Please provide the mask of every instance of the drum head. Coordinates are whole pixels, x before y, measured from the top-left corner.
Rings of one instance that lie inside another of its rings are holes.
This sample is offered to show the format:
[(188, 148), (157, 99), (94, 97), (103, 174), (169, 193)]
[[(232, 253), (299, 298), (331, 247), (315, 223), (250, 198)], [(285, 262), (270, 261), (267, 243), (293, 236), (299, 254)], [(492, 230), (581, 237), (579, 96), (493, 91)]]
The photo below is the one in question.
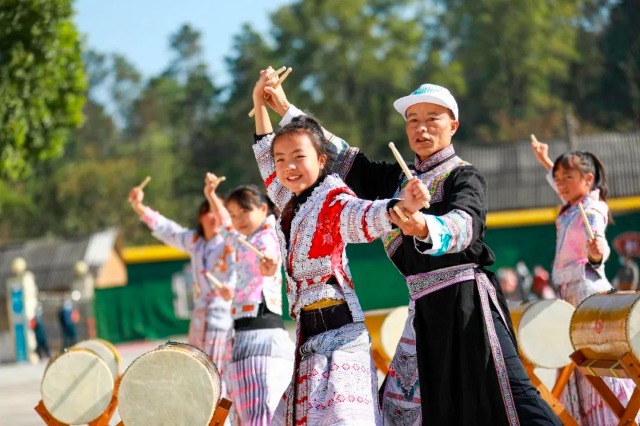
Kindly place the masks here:
[(395, 352), (403, 332), (408, 315), (408, 306), (402, 306), (394, 309), (387, 315), (383, 322), (380, 333), (380, 338), (384, 351), (392, 357)]
[(41, 396), (43, 403), (52, 416), (60, 422), (72, 425), (85, 424), (98, 418), (106, 409), (111, 401), (114, 387), (114, 380), (109, 366), (95, 353), (89, 350), (81, 348), (73, 348), (54, 358), (45, 371), (41, 385)]
[(102, 339), (91, 339), (79, 342), (74, 345), (74, 347), (84, 348), (91, 350), (100, 356), (108, 365), (112, 373), (114, 380), (116, 380), (119, 374), (120, 360), (118, 352), (112, 344)]
[(571, 362), (569, 357), (574, 351), (570, 337), (570, 328), (571, 318), (575, 308), (567, 302), (559, 299), (534, 301), (525, 311), (518, 326), (518, 344), (523, 355), (537, 367), (550, 368), (562, 368)]
[(221, 385), (219, 376), (211, 373), (211, 366), (205, 365), (199, 357), (178, 347), (170, 346), (156, 349), (141, 356), (132, 363), (123, 375), (118, 392), (118, 410), (123, 423), (128, 426), (167, 425), (208, 425), (220, 397)]

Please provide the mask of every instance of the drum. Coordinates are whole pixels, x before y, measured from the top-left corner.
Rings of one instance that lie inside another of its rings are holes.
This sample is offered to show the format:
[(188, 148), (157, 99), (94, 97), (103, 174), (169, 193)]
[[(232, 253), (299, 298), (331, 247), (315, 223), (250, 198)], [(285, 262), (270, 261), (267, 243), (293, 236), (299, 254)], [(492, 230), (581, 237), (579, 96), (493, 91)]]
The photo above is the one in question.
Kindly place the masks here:
[(590, 296), (583, 300), (576, 309), (571, 321), (570, 328), (571, 341), (576, 350), (581, 350), (586, 359), (596, 359), (618, 361), (622, 355), (631, 351), (636, 358), (640, 360), (640, 302), (640, 292), (626, 291), (619, 291), (610, 293), (598, 293)]
[(52, 357), (46, 367), (41, 384), (41, 396), (43, 404), (52, 416), (60, 422), (72, 425), (85, 424), (97, 419), (104, 413), (112, 399), (115, 381), (118, 375), (119, 363), (119, 356), (115, 348), (108, 342), (98, 339), (93, 339), (80, 342), (72, 347)]
[(73, 346), (75, 347), (88, 349), (98, 354), (107, 364), (112, 374), (114, 381), (118, 378), (119, 374), (121, 360), (115, 347), (109, 342), (105, 340), (95, 338), (79, 342)]
[(397, 345), (401, 338), (408, 315), (408, 306), (395, 307), (397, 308), (373, 310), (365, 312), (365, 324), (371, 336), (372, 344), (372, 350), (374, 357), (378, 356), (388, 367), (394, 355)]
[(571, 362), (570, 355), (574, 352), (569, 334), (569, 329), (572, 315), (576, 309), (570, 303), (559, 299), (549, 299), (524, 303), (520, 305), (510, 307), (510, 313), (520, 352), (525, 359), (536, 367), (547, 368), (562, 368)]
[(118, 394), (118, 410), (124, 425), (128, 426), (149, 425), (177, 425), (208, 426), (221, 395), (221, 379), (216, 366), (206, 354), (194, 346), (182, 343), (168, 342), (142, 355), (133, 361), (122, 376)]

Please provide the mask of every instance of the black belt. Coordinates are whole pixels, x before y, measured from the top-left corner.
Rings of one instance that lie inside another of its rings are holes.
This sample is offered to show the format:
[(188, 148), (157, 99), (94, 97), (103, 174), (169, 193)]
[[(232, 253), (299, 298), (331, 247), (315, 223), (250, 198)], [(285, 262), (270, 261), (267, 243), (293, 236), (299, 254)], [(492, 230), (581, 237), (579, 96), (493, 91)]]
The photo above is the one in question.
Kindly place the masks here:
[(243, 331), (259, 329), (281, 328), (284, 329), (284, 323), (281, 315), (272, 312), (266, 308), (265, 304), (261, 303), (258, 308), (258, 313), (256, 317), (247, 317), (234, 320), (234, 329), (238, 331)]
[(305, 341), (308, 338), (324, 332), (342, 327), (353, 322), (353, 319), (347, 303), (343, 303), (335, 306), (307, 311), (301, 310), (299, 314), (300, 329)]

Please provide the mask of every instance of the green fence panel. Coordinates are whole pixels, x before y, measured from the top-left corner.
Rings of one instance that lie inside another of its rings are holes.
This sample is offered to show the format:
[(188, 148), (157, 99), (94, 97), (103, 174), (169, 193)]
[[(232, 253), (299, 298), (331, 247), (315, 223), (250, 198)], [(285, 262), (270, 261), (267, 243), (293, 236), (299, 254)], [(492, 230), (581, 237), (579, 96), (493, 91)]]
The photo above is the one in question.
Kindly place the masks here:
[(128, 284), (123, 287), (96, 290), (96, 298), (95, 311), (98, 336), (112, 342), (119, 342), (143, 339), (156, 339), (181, 334), (186, 334), (188, 329), (188, 320), (178, 319), (174, 313), (171, 278), (174, 273), (182, 270), (185, 261), (144, 263), (127, 265), (128, 279)]

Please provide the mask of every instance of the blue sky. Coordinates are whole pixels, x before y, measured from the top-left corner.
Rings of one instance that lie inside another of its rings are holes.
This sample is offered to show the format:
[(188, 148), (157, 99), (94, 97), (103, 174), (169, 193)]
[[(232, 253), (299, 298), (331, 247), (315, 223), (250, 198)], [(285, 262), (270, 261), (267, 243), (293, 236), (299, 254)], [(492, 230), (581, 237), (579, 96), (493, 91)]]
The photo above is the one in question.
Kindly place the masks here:
[(118, 52), (124, 54), (145, 77), (158, 73), (168, 64), (170, 57), (168, 37), (185, 22), (202, 32), (202, 42), (206, 59), (210, 72), (214, 74), (216, 84), (224, 84), (227, 80), (224, 57), (231, 55), (232, 38), (239, 33), (242, 25), (248, 22), (255, 29), (266, 34), (269, 24), (269, 15), (283, 5), (291, 4), (293, 0), (234, 0), (228, 1), (206, 0), (76, 0), (75, 5), (76, 14), (75, 21), (80, 32), (87, 37), (88, 46), (104, 53)]

